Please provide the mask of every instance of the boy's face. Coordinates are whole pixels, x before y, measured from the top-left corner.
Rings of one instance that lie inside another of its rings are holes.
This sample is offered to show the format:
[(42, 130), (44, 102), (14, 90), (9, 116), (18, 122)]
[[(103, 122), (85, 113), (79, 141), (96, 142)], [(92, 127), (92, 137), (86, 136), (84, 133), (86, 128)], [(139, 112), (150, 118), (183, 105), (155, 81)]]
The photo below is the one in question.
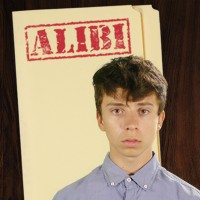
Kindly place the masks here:
[(155, 94), (153, 93), (137, 101), (130, 101), (126, 102), (126, 98), (123, 97), (123, 89), (119, 88), (118, 87), (115, 97), (104, 95), (101, 107), (101, 115), (97, 113), (97, 118), (98, 124), (101, 130), (106, 132), (107, 137), (109, 141), (110, 147), (110, 155), (111, 159), (126, 158), (137, 158), (141, 160), (146, 158), (152, 155), (152, 145), (158, 131), (161, 127), (165, 116), (164, 111), (159, 115), (158, 114), (159, 103), (157, 98)]

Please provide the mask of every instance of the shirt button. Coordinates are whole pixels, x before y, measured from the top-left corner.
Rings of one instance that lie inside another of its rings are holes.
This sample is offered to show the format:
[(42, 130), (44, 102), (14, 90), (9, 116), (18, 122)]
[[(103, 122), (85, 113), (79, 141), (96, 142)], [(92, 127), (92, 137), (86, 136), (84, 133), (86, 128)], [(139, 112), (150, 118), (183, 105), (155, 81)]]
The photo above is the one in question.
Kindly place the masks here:
[(148, 185), (145, 184), (143, 187), (146, 189), (148, 188)]
[(116, 184), (113, 182), (111, 182), (111, 186), (114, 186)]
[(131, 183), (129, 182), (131, 182), (131, 178), (127, 178), (127, 182)]

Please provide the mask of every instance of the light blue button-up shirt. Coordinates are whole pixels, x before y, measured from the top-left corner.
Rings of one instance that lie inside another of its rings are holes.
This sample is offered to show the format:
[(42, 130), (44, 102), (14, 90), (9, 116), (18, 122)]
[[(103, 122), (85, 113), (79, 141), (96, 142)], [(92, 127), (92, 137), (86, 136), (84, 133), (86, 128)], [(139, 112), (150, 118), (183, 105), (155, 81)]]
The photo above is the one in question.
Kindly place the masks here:
[(95, 169), (87, 176), (64, 188), (58, 192), (55, 196), (53, 200), (200, 200), (200, 191), (196, 188), (192, 186), (168, 171), (160, 165), (157, 159), (156, 155), (143, 167), (135, 174), (130, 176), (127, 174), (110, 160), (108, 153), (103, 164)]

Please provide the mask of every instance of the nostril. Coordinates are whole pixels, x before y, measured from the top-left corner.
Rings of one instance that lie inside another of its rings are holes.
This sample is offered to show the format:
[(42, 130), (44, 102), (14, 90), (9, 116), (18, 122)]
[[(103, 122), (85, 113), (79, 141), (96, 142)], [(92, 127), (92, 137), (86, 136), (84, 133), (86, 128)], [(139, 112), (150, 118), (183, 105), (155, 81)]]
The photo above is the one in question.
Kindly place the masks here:
[(136, 130), (138, 128), (135, 126), (128, 126), (128, 128), (127, 126), (125, 130), (128, 131)]

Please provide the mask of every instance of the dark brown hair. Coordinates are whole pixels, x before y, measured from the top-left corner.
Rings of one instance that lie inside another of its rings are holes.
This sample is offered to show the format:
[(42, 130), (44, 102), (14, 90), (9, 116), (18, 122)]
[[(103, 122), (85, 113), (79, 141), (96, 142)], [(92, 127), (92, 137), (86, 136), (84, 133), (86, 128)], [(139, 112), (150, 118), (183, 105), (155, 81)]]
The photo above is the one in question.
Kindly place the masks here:
[(168, 85), (165, 79), (158, 69), (148, 60), (144, 60), (143, 58), (135, 56), (129, 56), (127, 57), (121, 57), (113, 59), (110, 62), (106, 64), (95, 73), (93, 77), (93, 82), (95, 93), (95, 100), (97, 112), (101, 115), (101, 106), (104, 94), (111, 96), (116, 96), (116, 88), (122, 88), (127, 92), (125, 97), (127, 101), (131, 99), (134, 101), (149, 95), (154, 92), (159, 100), (159, 107), (158, 114), (160, 114), (164, 109), (166, 103), (167, 95), (167, 89)]

